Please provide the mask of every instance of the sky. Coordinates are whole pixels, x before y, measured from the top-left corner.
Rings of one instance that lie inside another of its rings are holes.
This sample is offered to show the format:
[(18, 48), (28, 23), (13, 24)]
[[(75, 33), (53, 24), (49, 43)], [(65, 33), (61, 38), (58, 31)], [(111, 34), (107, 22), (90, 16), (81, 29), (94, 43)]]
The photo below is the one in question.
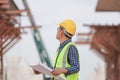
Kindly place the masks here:
[[(95, 12), (95, 10), (97, 3), (98, 0), (27, 0), (29, 4), (32, 14), (33, 14), (36, 25), (42, 25), (42, 28), (39, 29), (41, 35), (45, 46), (47, 50), (49, 57), (50, 55), (51, 62), (53, 62), (53, 57), (59, 45), (59, 41), (57, 40), (56, 39), (56, 33), (58, 25), (60, 22), (66, 19), (71, 19), (75, 21), (77, 28), (77, 30), (76, 35), (78, 32), (89, 32), (89, 27), (82, 26), (85, 24), (116, 24), (114, 25), (120, 24), (120, 13), (118, 12)], [(21, 58), (26, 58), (35, 63), (37, 63), (39, 60), (38, 52), (37, 52), (32, 35), (31, 30), (25, 30), (29, 33), (22, 35), (22, 40), (21, 40), (5, 55), (19, 55), (23, 57)], [(94, 52), (90, 50), (90, 46), (88, 45), (77, 45), (78, 48), (80, 53), (80, 64), (81, 68), (80, 75), (80, 80), (87, 80), (87, 78), (94, 69), (98, 63), (104, 62), (94, 54)], [(23, 16), (21, 19), (21, 23), (23, 26), (27, 25), (31, 25), (30, 24), (28, 20), (27, 17)], [(23, 9), (23, 5), (21, 4), (21, 0), (15, 0), (15, 1), (19, 6), (19, 8)], [(75, 35), (73, 38), (73, 41), (77, 39), (77, 36)]]

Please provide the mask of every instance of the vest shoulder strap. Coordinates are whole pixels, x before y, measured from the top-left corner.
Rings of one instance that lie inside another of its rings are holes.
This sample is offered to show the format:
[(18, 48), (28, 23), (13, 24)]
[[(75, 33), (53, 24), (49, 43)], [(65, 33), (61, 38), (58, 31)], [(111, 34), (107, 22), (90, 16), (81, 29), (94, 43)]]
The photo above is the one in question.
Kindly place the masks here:
[(74, 44), (69, 44), (66, 49), (63, 57), (62, 64), (62, 68), (65, 68), (66, 66), (66, 60), (68, 53), (68, 51), (71, 45), (72, 46), (73, 45), (74, 47)]

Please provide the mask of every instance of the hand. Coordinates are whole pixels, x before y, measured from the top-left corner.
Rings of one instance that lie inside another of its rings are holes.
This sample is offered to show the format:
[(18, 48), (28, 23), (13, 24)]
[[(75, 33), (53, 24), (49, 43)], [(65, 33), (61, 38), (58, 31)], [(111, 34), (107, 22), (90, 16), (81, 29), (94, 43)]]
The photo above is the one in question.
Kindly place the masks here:
[(34, 70), (33, 70), (35, 74), (40, 74), (41, 72)]
[(67, 73), (67, 69), (61, 68), (54, 68), (56, 69), (52, 69), (54, 70), (50, 72), (55, 76), (59, 76), (58, 75)]

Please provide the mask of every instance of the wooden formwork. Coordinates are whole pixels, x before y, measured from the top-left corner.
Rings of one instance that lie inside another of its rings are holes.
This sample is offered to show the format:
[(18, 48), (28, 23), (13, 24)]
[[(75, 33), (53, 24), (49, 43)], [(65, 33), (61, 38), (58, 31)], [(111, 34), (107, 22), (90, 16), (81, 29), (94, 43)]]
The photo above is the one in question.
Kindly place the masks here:
[[(97, 55), (99, 52), (99, 56), (102, 56), (104, 59), (106, 63), (106, 80), (120, 80), (120, 25), (108, 25), (110, 26), (106, 25), (89, 25), (93, 30), (94, 28), (94, 32), (90, 32), (93, 34), (90, 35), (86, 34), (86, 36), (92, 36), (91, 40), (86, 41), (89, 42), (90, 46), (91, 44), (91, 49), (93, 49), (98, 52)], [(84, 42), (84, 41), (80, 43), (77, 44), (83, 44)], [(79, 36), (81, 36), (80, 34)]]
[[(106, 70), (107, 68), (106, 76), (107, 74), (106, 78), (107, 76), (106, 80), (120, 80), (120, 25), (114, 26), (115, 25), (107, 26), (98, 26), (98, 25), (94, 27), (97, 32), (93, 39), (93, 43), (92, 46), (97, 46), (93, 48), (95, 48), (98, 47), (98, 43), (100, 47), (100, 44), (104, 50), (105, 48), (105, 52), (103, 52), (105, 53), (101, 52), (100, 48), (97, 48), (97, 51), (100, 51), (98, 52), (104, 54), (105, 61), (106, 61), (107, 66)], [(106, 12), (112, 11), (112, 12), (114, 11), (119, 12), (120, 10), (120, 0), (98, 0), (98, 3), (96, 9), (97, 13), (99, 11), (108, 11)], [(103, 36), (100, 35), (102, 35), (103, 33)], [(100, 36), (100, 39), (99, 37)]]
[[(26, 27), (21, 26), (19, 20), (15, 17), (20, 17), (22, 12), (24, 12), (28, 13), (29, 12), (28, 8), (26, 11), (26, 9), (22, 10), (17, 7), (16, 3), (12, 0), (0, 0), (0, 80), (3, 80), (3, 76), (2, 78), (3, 72), (3, 56), (8, 50), (12, 48), (12, 46), (14, 46), (21, 38), (21, 33), (25, 33), (24, 29), (26, 28), (30, 28), (34, 29), (42, 27), (40, 26), (32, 26), (34, 25), (30, 26), (26, 26)], [(17, 24), (18, 26), (16, 27), (15, 25)]]
[(119, 63), (120, 49), (119, 50), (120, 46), (120, 36), (119, 38), (120, 34), (120, 25), (116, 26), (112, 25), (114, 26), (110, 25), (112, 26), (90, 26), (95, 28), (94, 29), (97, 31), (94, 33), (94, 35), (92, 39), (91, 47), (97, 51), (101, 54), (102, 54), (105, 60), (107, 66), (106, 69), (106, 80), (120, 80), (119, 75), (120, 77), (120, 67), (119, 69), (120, 65), (119, 66), (120, 61)]
[(15, 27), (15, 24), (17, 20), (16, 21), (15, 16), (19, 16), (20, 15), (20, 11), (19, 10), (16, 6), (14, 2), (11, 0), (0, 0), (0, 60), (1, 58), (0, 62), (1, 60), (0, 69), (0, 80), (3, 80), (3, 57), (4, 53), (5, 53), (13, 46), (19, 41), (21, 37), (20, 36), (20, 29)]
[(120, 11), (120, 0), (98, 0), (98, 5), (97, 3), (96, 11)]

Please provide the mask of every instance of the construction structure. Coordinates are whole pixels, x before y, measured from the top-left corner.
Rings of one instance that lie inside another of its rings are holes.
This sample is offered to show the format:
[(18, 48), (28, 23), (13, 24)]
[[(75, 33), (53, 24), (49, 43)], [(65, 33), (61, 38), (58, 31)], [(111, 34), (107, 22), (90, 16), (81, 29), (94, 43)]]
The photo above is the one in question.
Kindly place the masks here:
[[(103, 58), (106, 63), (106, 80), (120, 80), (120, 24), (107, 25), (99, 24), (85, 24), (84, 26), (90, 27), (91, 29), (92, 30), (88, 33), (80, 33), (79, 32), (78, 37), (85, 36), (89, 37), (88, 38), (84, 40), (78, 38), (78, 41), (76, 41), (76, 44), (87, 44), (91, 45), (91, 49), (96, 51), (96, 54), (101, 57)], [(113, 11), (111, 12), (116, 11), (120, 11), (120, 0), (99, 0), (98, 3), (97, 8), (96, 6), (96, 11), (110, 11), (108, 12)]]
[(120, 1), (118, 0), (98, 0), (98, 5), (97, 3), (96, 11), (101, 11), (99, 12), (104, 11), (108, 11), (106, 12), (110, 11), (108, 12), (114, 11), (115, 12), (120, 11)]
[[(32, 29), (33, 38), (34, 38), (36, 45), (36, 47), (40, 56), (41, 62), (45, 63), (48, 66), (52, 68), (51, 62), (50, 62), (47, 51), (46, 50), (42, 41), (42, 39), (40, 35), (39, 30), (36, 28), (40, 28), (42, 26), (36, 26), (35, 22), (34, 21), (33, 17), (31, 13), (28, 5), (26, 0), (21, 0), (24, 6), (24, 10), (19, 9), (15, 2), (13, 1), (15, 0), (0, 0), (0, 80), (3, 80), (3, 72), (4, 64), (3, 59), (4, 61), (3, 57), (6, 52), (10, 50), (19, 40), (20, 42), (21, 37), (21, 33), (22, 34), (26, 33), (24, 29), (28, 28), (31, 29)], [(31, 25), (32, 26), (21, 26), (21, 22), (20, 21), (22, 20), (19, 20), (22, 15), (23, 12), (27, 14), (26, 16), (29, 18)], [(48, 76), (47, 78), (44, 74), (44, 79), (47, 80), (50, 78)]]
[(84, 36), (88, 36), (88, 38), (86, 40), (80, 39), (75, 43), (77, 44), (87, 44), (91, 45), (91, 49), (95, 51), (97, 55), (103, 58), (106, 63), (106, 80), (120, 80), (120, 75), (119, 77), (120, 73), (120, 48), (119, 50), (120, 46), (120, 24), (118, 25), (86, 25), (84, 26), (88, 26), (92, 29), (93, 29), (90, 33), (86, 34), (82, 34), (80, 33), (79, 32), (78, 37)]

